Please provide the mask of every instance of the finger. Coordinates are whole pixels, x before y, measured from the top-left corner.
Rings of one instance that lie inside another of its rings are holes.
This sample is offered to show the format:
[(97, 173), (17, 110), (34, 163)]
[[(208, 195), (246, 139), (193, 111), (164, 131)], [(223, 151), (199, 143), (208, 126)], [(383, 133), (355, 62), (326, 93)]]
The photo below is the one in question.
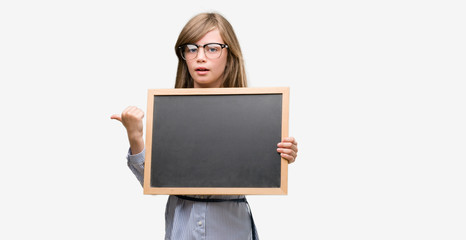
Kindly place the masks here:
[(135, 113), (137, 118), (139, 119), (143, 119), (144, 117), (144, 113), (141, 109), (137, 109), (139, 110)]
[(284, 142), (289, 142), (293, 144), (297, 145), (297, 142), (295, 138), (293, 137), (286, 137), (281, 141)]
[(127, 113), (133, 109), (135, 107), (133, 106), (129, 106), (125, 108), (122, 113)]
[(293, 145), (293, 143), (289, 142), (281, 142), (277, 144), (278, 147), (289, 148), (291, 148)]
[(286, 153), (284, 154), (295, 156), (296, 154), (297, 153), (293, 150), (288, 148), (277, 148), (277, 152), (282, 153)]
[(281, 144), (284, 146), (288, 146), (286, 147), (290, 146), (291, 148), (291, 145), (297, 145), (297, 141), (292, 137), (285, 137), (287, 138), (283, 138), (282, 142), (278, 143)]
[(122, 122), (122, 119), (120, 114), (114, 114), (109, 118), (117, 120), (121, 122)]
[(297, 157), (297, 152), (291, 149), (285, 148), (277, 148), (277, 152), (281, 153), (279, 154), (284, 154), (285, 156), (289, 156), (293, 158), (292, 161), (294, 162)]
[(131, 116), (132, 118), (141, 119), (144, 117), (144, 112), (140, 109), (136, 107), (132, 106), (130, 107), (126, 110), (126, 114), (127, 116)]
[(137, 112), (138, 108), (134, 106), (129, 106), (126, 110), (127, 113), (132, 114), (136, 112)]
[(296, 152), (298, 152), (297, 144), (296, 144), (289, 142), (280, 142), (282, 143), (278, 143), (277, 146), (281, 148), (289, 148)]
[(123, 118), (130, 114), (133, 110), (134, 108), (134, 106), (129, 106), (125, 108), (121, 114)]
[(295, 160), (295, 158), (291, 155), (286, 154), (284, 153), (279, 154), (281, 155), (281, 157), (288, 161), (289, 164), (294, 162)]

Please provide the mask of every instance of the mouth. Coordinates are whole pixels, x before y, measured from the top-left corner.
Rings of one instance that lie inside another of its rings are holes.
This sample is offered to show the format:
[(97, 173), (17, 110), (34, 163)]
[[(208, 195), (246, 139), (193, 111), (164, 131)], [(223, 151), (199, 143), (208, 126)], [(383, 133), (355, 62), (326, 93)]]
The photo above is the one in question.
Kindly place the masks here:
[(210, 70), (208, 69), (203, 67), (199, 67), (194, 70), (197, 72), (206, 72)]

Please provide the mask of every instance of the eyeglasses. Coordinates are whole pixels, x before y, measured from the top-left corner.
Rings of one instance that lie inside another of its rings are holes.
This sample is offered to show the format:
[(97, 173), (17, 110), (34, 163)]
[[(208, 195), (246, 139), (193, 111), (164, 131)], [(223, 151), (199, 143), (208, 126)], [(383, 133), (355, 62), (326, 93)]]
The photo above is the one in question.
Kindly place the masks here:
[(185, 44), (178, 47), (180, 51), (181, 55), (184, 60), (190, 60), (194, 59), (198, 56), (199, 48), (204, 48), (204, 52), (206, 57), (210, 59), (214, 59), (219, 58), (222, 54), (222, 49), (224, 48), (228, 48), (228, 45), (224, 44), (216, 43), (209, 43), (204, 45), (190, 44)]

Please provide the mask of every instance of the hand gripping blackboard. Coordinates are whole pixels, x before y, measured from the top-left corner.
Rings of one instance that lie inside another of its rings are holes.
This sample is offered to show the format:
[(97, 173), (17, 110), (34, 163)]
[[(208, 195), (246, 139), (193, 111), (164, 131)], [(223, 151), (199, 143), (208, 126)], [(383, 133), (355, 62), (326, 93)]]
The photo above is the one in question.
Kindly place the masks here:
[(275, 88), (232, 88), (148, 89), (148, 95), (146, 133), (146, 151), (144, 181), (144, 194), (164, 194), (249, 195), (253, 194), (280, 195), (287, 195), (287, 172), (288, 162), (280, 157), (276, 146), (283, 138), (288, 136), (289, 87), (277, 87)]

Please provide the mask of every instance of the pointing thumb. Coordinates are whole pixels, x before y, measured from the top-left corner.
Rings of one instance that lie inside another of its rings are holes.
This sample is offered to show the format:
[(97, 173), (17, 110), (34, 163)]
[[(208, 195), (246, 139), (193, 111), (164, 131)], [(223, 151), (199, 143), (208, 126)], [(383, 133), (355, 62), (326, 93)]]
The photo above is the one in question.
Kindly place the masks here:
[(121, 114), (114, 114), (109, 118), (117, 120), (121, 122), (122, 122)]

